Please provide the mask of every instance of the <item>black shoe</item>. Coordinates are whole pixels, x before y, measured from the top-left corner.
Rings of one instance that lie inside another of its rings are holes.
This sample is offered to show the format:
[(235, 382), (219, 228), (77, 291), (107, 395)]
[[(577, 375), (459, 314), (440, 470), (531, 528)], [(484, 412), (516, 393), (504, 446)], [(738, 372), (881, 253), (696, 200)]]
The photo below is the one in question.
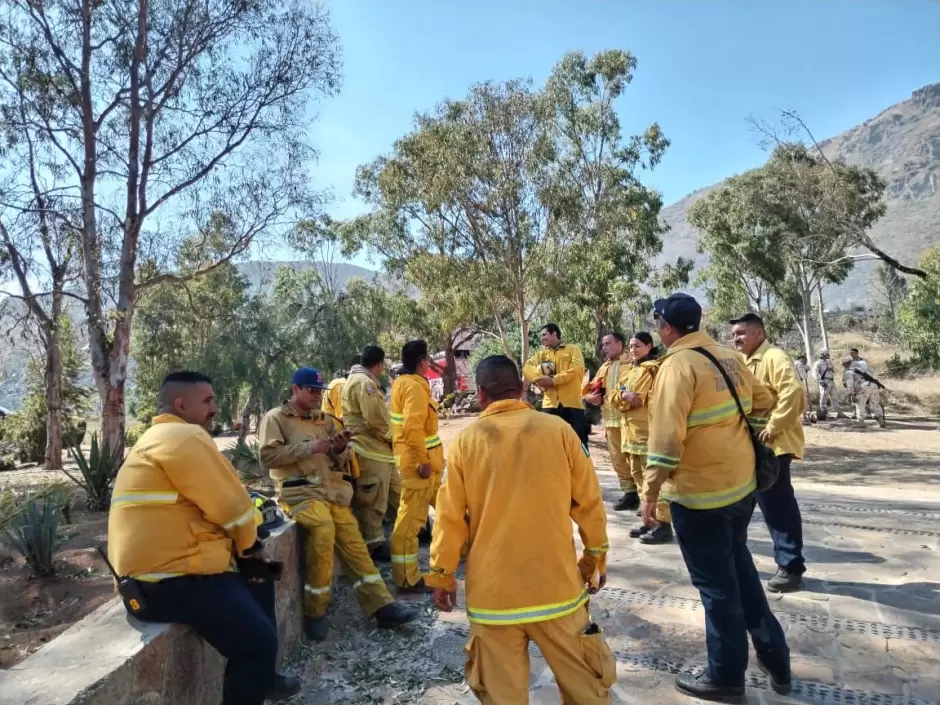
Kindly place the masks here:
[(732, 703), (747, 703), (745, 688), (743, 685), (737, 686), (724, 685), (714, 681), (706, 672), (696, 677), (690, 674), (680, 674), (676, 679), (676, 689), (681, 693), (705, 700)]
[(329, 622), (325, 616), (316, 618), (310, 617), (304, 617), (304, 631), (306, 636), (310, 641), (317, 642), (321, 642), (325, 640), (329, 632)]
[(412, 586), (397, 586), (397, 594), (414, 595), (427, 594), (433, 592), (433, 588), (427, 586), (421, 577), (416, 584)]
[(660, 522), (656, 527), (639, 537), (641, 542), (645, 544), (662, 544), (671, 542), (673, 539), (673, 533), (670, 522)]
[(405, 606), (400, 603), (395, 602), (384, 606), (375, 613), (378, 628), (383, 629), (389, 629), (406, 624), (416, 619), (419, 615), (419, 610), (415, 608)]
[(387, 542), (383, 542), (380, 544), (376, 544), (370, 551), (370, 556), (374, 562), (382, 562), (387, 563), (391, 562), (390, 546)]
[(629, 532), (630, 538), (639, 538), (650, 531), (650, 527), (648, 527), (644, 524), (638, 524), (632, 528)]
[(420, 545), (426, 545), (430, 544), (432, 539), (433, 523), (432, 519), (428, 518), (425, 524), (418, 533), (418, 541)]
[(776, 593), (784, 593), (797, 591), (801, 588), (802, 577), (800, 574), (792, 573), (783, 568), (778, 568), (777, 573), (767, 582), (767, 590)]
[(792, 676), (788, 657), (784, 663), (782, 659), (775, 659), (773, 652), (756, 652), (757, 660), (759, 668), (768, 676), (772, 689), (778, 694), (785, 695), (790, 694), (792, 690)]
[(623, 496), (613, 507), (613, 511), (626, 511), (638, 509), (640, 502), (638, 492), (632, 491), (634, 492), (626, 492)]
[(300, 678), (294, 675), (277, 673), (275, 677), (275, 682), (265, 695), (266, 699), (272, 701), (277, 702), (288, 699), (299, 693), (302, 686), (302, 682)]

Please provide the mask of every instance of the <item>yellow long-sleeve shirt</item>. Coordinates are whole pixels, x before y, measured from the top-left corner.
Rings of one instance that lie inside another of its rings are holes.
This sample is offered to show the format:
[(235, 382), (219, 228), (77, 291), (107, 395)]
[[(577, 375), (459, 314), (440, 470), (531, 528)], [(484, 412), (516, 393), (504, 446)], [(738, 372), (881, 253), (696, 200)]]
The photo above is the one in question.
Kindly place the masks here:
[(172, 414), (163, 414), (154, 418), (151, 425), (134, 446), (118, 472), (112, 496), (108, 527), (108, 555), (119, 575), (150, 582), (189, 574), (200, 575), (218, 574), (232, 569), (234, 554), (244, 552), (257, 541), (254, 505), (232, 466), (217, 448), (212, 438), (202, 427), (186, 422)]
[[(535, 412), (530, 405), (514, 399), (491, 403), (476, 422), (460, 433), (449, 450), (446, 476), (437, 497), (435, 530), (431, 551), (431, 573), (424, 578), (428, 585), (456, 591), (455, 576), (465, 542), (469, 545), (466, 561), (467, 615), (472, 623), (502, 625), (544, 621), (571, 614), (589, 599), (584, 585), (598, 572), (605, 574), (608, 545), (605, 511), (597, 477), (576, 433), (560, 418)], [(575, 552), (571, 525), (572, 520), (578, 525), (585, 551), (579, 563)]]
[[(622, 450), (633, 455), (646, 455), (648, 448), (649, 426), (649, 406), (656, 372), (660, 363), (655, 360), (635, 365), (625, 366), (621, 369), (616, 401), (621, 410), (622, 426)], [(632, 408), (625, 404), (620, 397), (620, 389), (636, 393), (641, 399), (641, 406)]]
[(716, 357), (731, 378), (746, 413), (750, 416), (765, 417), (775, 403), (774, 395), (756, 380), (737, 353), (721, 346), (703, 331), (683, 336), (671, 346), (661, 362), (655, 379), (650, 407), (650, 428), (644, 494), (645, 501), (655, 501), (658, 496), (691, 509), (710, 509), (729, 505), (745, 497), (756, 488), (755, 459), (751, 439), (734, 400), (720, 371), (705, 357), (691, 348), (703, 347)]
[(583, 385), (581, 392), (582, 396), (590, 395), (599, 382), (604, 392), (604, 396), (601, 406), (601, 415), (605, 428), (619, 428), (621, 424), (621, 406), (619, 402), (619, 381), (623, 370), (628, 368), (632, 360), (631, 354), (627, 350), (619, 358), (612, 360), (605, 360), (592, 380)]
[(321, 403), (321, 410), (332, 415), (341, 420), (343, 419), (344, 414), (343, 399), (344, 389), (347, 382), (347, 378), (342, 377), (334, 379), (330, 382), (326, 391), (323, 395)]
[(772, 391), (776, 396), (776, 402), (766, 422), (766, 428), (771, 436), (769, 444), (777, 455), (792, 454), (795, 458), (802, 459), (805, 449), (805, 443), (802, 418), (806, 403), (803, 388), (791, 358), (782, 350), (765, 341), (753, 354), (745, 359), (748, 368), (760, 383)]
[(354, 369), (343, 390), (344, 425), (352, 434), (352, 446), (358, 456), (389, 463), (395, 462), (392, 450), (390, 413), (381, 387), (377, 379), (366, 369)]
[(431, 464), (432, 476), (442, 472), (444, 467), (444, 451), (438, 432), (438, 405), (432, 398), (428, 381), (418, 374), (405, 373), (398, 376), (392, 386), (390, 404), (390, 416), (392, 427), (393, 452), (402, 477), (403, 487), (417, 487), (431, 482), (431, 478), (419, 478), (418, 466), (427, 463)]
[(523, 376), (529, 382), (534, 384), (540, 377), (551, 377), (554, 385), (545, 390), (542, 407), (547, 409), (563, 407), (582, 409), (581, 391), (585, 370), (583, 354), (577, 345), (561, 344), (556, 348), (542, 347), (532, 355), (523, 367)]

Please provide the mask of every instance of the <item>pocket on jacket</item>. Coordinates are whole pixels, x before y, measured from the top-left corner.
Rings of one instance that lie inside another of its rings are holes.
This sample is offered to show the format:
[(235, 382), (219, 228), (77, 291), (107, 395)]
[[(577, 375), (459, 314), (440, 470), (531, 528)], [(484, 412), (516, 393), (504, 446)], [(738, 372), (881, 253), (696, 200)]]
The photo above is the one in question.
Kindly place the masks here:
[(225, 538), (227, 534), (218, 526), (205, 521), (190, 521), (190, 531), (196, 543), (210, 541)]
[[(582, 656), (585, 662), (598, 679), (601, 685), (605, 690), (610, 688), (617, 680), (615, 657), (606, 642), (604, 632), (598, 628), (596, 632), (591, 634), (583, 632), (579, 635), (579, 639)], [(597, 626), (592, 623), (588, 629)]]
[(375, 483), (364, 485), (358, 483), (353, 498), (352, 506), (356, 508), (365, 508), (374, 506), (377, 497), (380, 489), (380, 481)]
[(465, 679), (469, 687), (478, 698), (482, 701), (485, 690), (479, 652), (480, 645), (477, 636), (471, 635), (464, 648), (465, 656)]

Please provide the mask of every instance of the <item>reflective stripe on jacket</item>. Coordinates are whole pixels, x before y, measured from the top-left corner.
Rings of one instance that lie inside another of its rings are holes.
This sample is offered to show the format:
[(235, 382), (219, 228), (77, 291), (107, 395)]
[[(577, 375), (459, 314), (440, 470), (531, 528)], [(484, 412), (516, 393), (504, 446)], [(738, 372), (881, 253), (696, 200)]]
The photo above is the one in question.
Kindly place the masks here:
[[(455, 574), (466, 544), (467, 616), (472, 623), (499, 625), (527, 623), (557, 619), (575, 611), (588, 600), (584, 576), (606, 573), (607, 536), (605, 511), (596, 473), (575, 432), (560, 418), (536, 412), (531, 406), (515, 399), (493, 402), (474, 423), (461, 432), (449, 448), (447, 471), (437, 498), (430, 574), (424, 578), (428, 585), (456, 591)], [(577, 524), (584, 549), (579, 563), (572, 541), (572, 520)]]
[(805, 445), (802, 416), (806, 406), (805, 396), (801, 382), (791, 358), (781, 349), (770, 345), (769, 341), (764, 341), (751, 356), (745, 358), (747, 367), (761, 384), (770, 390), (776, 397), (776, 402), (764, 425), (770, 436), (769, 446), (773, 449), (776, 455), (790, 454), (799, 459), (803, 457)]
[(394, 463), (394, 455), (392, 451), (390, 415), (380, 383), (367, 369), (355, 365), (348, 379), (343, 391), (344, 425), (352, 434), (352, 446), (358, 456), (386, 463)]
[(756, 380), (737, 353), (719, 345), (704, 332), (696, 332), (682, 337), (672, 345), (660, 363), (650, 404), (650, 426), (644, 499), (654, 502), (659, 495), (691, 509), (708, 509), (730, 505), (746, 496), (756, 488), (754, 452), (750, 437), (722, 374), (707, 358), (690, 348), (704, 347), (717, 358), (732, 380), (747, 414), (765, 418), (775, 403), (774, 395)]
[(392, 427), (393, 452), (405, 486), (416, 487), (430, 483), (432, 478), (420, 478), (417, 472), (418, 466), (425, 463), (431, 463), (432, 476), (442, 472), (444, 467), (444, 453), (438, 433), (438, 405), (432, 398), (428, 381), (422, 376), (411, 373), (402, 373), (392, 385), (390, 405), (390, 416)]
[(525, 364), (523, 370), (524, 379), (533, 384), (541, 377), (551, 377), (555, 385), (545, 390), (542, 405), (545, 409), (563, 407), (582, 409), (581, 389), (585, 371), (583, 354), (577, 345), (561, 344), (557, 348), (541, 347)]
[(115, 480), (108, 525), (108, 556), (120, 576), (129, 575), (149, 582), (186, 574), (217, 574), (233, 569), (233, 553), (247, 551), (257, 540), (253, 502), (242, 485), (234, 468), (218, 449), (210, 435), (200, 426), (186, 422), (172, 414), (156, 416), (123, 463)]

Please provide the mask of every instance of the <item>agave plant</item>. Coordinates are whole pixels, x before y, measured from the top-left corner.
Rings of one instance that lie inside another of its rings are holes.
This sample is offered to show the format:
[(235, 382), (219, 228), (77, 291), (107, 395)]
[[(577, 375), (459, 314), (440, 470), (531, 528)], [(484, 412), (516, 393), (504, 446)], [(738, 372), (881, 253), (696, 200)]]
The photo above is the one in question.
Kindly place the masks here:
[(74, 482), (85, 491), (87, 499), (86, 504), (88, 510), (93, 512), (107, 509), (109, 505), (112, 482), (111, 469), (117, 464), (119, 449), (112, 450), (106, 439), (99, 445), (97, 434), (92, 434), (90, 450), (87, 458), (79, 445), (69, 446), (69, 453), (79, 469), (81, 479), (63, 469), (64, 473)]
[(51, 576), (55, 573), (54, 556), (58, 541), (58, 530), (61, 513), (59, 503), (54, 495), (48, 495), (44, 497), (29, 497), (18, 507), (15, 515), (10, 521), (6, 531), (9, 542), (14, 549), (22, 555), (36, 576), (41, 577)]

